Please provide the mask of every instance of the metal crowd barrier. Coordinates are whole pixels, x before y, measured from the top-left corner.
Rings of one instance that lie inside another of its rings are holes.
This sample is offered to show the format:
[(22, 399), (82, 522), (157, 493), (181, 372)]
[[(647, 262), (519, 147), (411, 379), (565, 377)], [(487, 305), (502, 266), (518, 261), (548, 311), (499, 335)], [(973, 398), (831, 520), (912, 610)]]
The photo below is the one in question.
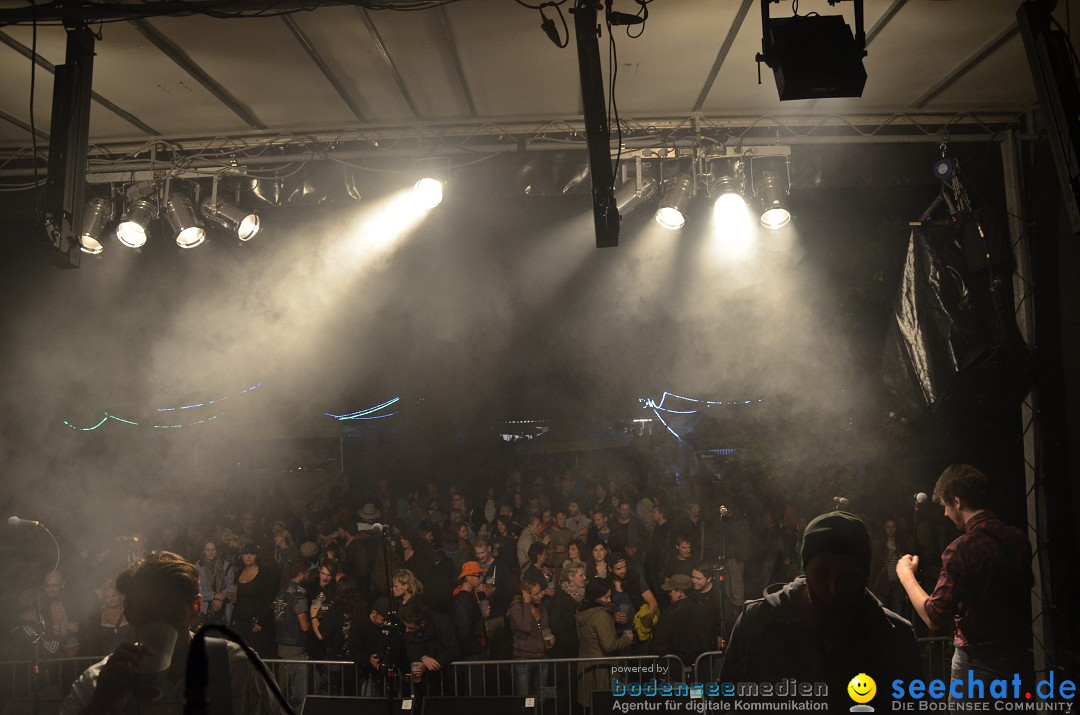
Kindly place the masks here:
[(42, 660), (36, 667), (33, 661), (0, 661), (0, 704), (14, 700), (32, 700), (35, 696), (51, 699), (65, 698), (77, 678), (89, 667), (100, 660), (103, 656), (61, 658)]
[[(711, 651), (700, 654), (689, 669), (677, 656), (619, 656), (614, 658), (458, 661), (448, 665), (441, 674), (423, 677), (416, 685), (407, 671), (398, 678), (399, 696), (413, 696), (420, 692), (426, 695), (460, 696), (473, 695), (532, 695), (541, 699), (545, 715), (561, 715), (572, 711), (580, 689), (580, 670), (598, 671), (597, 681), (618, 677), (624, 682), (646, 682), (652, 678), (677, 682), (710, 682), (718, 679), (723, 660), (723, 651)], [(365, 672), (349, 661), (281, 660), (266, 660), (286, 697), (298, 702), (303, 695), (359, 696), (382, 695), (379, 685), (369, 681)], [(0, 661), (0, 702), (34, 697), (36, 680), (38, 697), (63, 698), (82, 672), (101, 658), (95, 657), (49, 659), (40, 663), (36, 672), (32, 661)], [(919, 638), (924, 675), (929, 679), (948, 680), (953, 649), (951, 636)], [(537, 692), (515, 692), (515, 665), (521, 680), (535, 679)]]

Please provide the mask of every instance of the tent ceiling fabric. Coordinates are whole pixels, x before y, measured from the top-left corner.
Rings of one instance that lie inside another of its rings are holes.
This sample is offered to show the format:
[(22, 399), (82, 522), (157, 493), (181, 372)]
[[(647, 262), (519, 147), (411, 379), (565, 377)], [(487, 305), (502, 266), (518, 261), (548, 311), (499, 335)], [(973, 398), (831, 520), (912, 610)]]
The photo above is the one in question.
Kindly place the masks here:
[[(441, 121), (511, 122), (524, 118), (580, 118), (582, 110), (575, 48), (557, 49), (540, 30), (538, 13), (508, 0), (462, 0), (431, 9), (405, 12), (336, 5), (280, 16), (227, 19), (199, 15), (110, 22), (101, 25), (92, 87), (114, 110), (95, 100), (91, 120), (91, 141), (148, 138), (147, 128), (168, 137), (230, 136), (264, 128), (270, 132), (293, 133), (340, 126), (406, 126)], [(643, 36), (631, 39), (617, 27), (618, 77), (615, 91), (620, 113), (628, 118), (700, 113), (711, 115), (814, 115), (976, 111), (1020, 112), (1036, 99), (1014, 18), (1019, 0), (865, 0), (868, 33), (867, 82), (863, 98), (780, 103), (767, 66), (758, 85), (755, 58), (762, 34), (757, 0), (668, 0), (651, 4)], [(32, 27), (21, 24), (0, 27), (0, 144), (29, 145)], [(54, 24), (37, 26), (38, 63), (33, 103), (35, 126), (48, 132), (53, 76), (48, 68), (64, 62), (65, 39), (62, 27)], [(830, 9), (825, 0), (804, 0), (799, 12), (843, 13), (854, 24), (849, 2)], [(0, 0), (0, 11), (29, 7), (20, 0)], [(606, 34), (600, 50), (607, 64)]]

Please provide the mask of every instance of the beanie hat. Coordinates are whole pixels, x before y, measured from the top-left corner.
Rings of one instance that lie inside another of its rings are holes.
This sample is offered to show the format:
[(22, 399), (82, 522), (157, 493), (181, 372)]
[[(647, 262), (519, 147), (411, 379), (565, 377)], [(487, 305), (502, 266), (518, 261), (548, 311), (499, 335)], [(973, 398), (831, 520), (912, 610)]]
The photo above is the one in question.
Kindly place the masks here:
[(592, 603), (597, 601), (612, 589), (610, 584), (606, 579), (600, 578), (593, 578), (586, 584), (584, 594), (583, 603)]
[(813, 557), (822, 553), (833, 553), (854, 556), (862, 568), (868, 571), (870, 559), (870, 535), (864, 522), (850, 512), (834, 511), (816, 517), (807, 526), (804, 532), (801, 554), (802, 566), (804, 570)]

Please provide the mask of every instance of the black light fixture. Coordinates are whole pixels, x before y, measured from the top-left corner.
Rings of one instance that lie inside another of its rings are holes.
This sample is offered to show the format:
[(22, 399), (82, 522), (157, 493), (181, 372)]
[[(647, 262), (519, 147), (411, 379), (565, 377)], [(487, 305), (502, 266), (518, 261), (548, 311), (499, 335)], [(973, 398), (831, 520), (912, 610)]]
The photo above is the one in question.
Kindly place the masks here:
[[(863, 0), (854, 0), (856, 26), (854, 36), (843, 16), (813, 14), (779, 18), (770, 18), (769, 5), (780, 0), (760, 0), (763, 32), (762, 52), (756, 55), (760, 73), (760, 63), (764, 62), (773, 70), (780, 101), (861, 96), (867, 77), (862, 58), (866, 56), (863, 10)], [(830, 6), (844, 0), (827, 0)]]

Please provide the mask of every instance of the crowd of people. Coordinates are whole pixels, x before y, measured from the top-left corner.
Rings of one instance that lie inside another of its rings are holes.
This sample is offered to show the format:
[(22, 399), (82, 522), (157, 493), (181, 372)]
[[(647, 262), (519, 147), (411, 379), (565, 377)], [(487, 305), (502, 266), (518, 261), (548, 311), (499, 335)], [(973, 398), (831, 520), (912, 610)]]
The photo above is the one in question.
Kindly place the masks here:
[[(451, 662), (512, 659), (515, 692), (536, 694), (549, 678), (545, 658), (602, 658), (616, 654), (674, 654), (689, 665), (702, 653), (723, 649), (745, 601), (770, 584), (791, 582), (801, 571), (805, 521), (790, 501), (763, 503), (745, 486), (698, 480), (689, 485), (664, 487), (566, 471), (526, 478), (514, 473), (502, 486), (473, 489), (434, 482), (398, 490), (385, 478), (369, 484), (351, 478), (299, 508), (273, 483), (258, 497), (228, 498), (218, 505), (184, 514), (103, 554), (88, 553), (84, 570), (93, 576), (92, 600), (66, 586), (63, 573), (49, 572), (41, 588), (20, 597), (18, 622), (7, 639), (9, 658), (22, 660), (108, 653), (136, 638), (114, 581), (119, 559), (130, 565), (154, 550), (173, 552), (195, 566), (201, 598), (192, 625), (228, 624), (265, 659), (351, 661), (360, 672), (365, 694), (379, 695), (410, 680), (410, 691), (477, 692), (479, 680), (447, 667)], [(933, 530), (911, 533), (904, 519), (890, 516), (873, 529), (868, 556), (869, 586), (894, 613), (911, 613), (896, 567), (906, 553), (923, 556), (922, 582), (932, 591), (940, 546)], [(582, 663), (577, 694), (583, 704), (608, 674)], [(306, 669), (288, 670), (290, 693), (304, 693)]]

